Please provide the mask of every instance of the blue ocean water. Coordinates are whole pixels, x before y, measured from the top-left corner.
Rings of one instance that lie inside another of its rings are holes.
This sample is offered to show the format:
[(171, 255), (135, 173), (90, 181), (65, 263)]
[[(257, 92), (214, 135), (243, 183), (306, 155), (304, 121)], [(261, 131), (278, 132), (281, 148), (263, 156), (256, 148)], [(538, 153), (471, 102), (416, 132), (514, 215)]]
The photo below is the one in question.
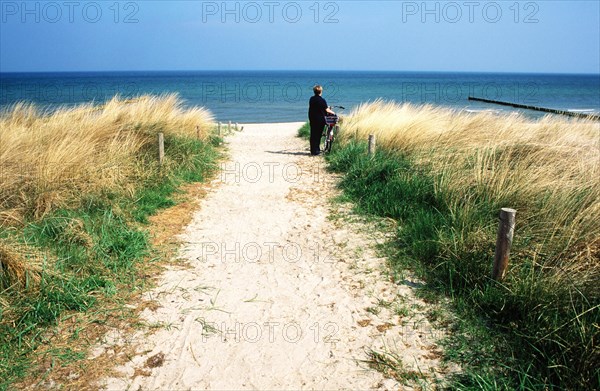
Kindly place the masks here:
[[(213, 112), (219, 121), (231, 121), (243, 123), (265, 122), (305, 121), (307, 117), (307, 104), (312, 92), (312, 86), (317, 83), (324, 86), (324, 96), (330, 105), (343, 105), (349, 110), (358, 104), (380, 98), (400, 102), (425, 103), (472, 111), (490, 110), (500, 112), (517, 109), (467, 100), (469, 96), (565, 110), (600, 113), (600, 74), (589, 75), (466, 73), (339, 71), (227, 71), (166, 72), (91, 72), (69, 73), (0, 73), (0, 108), (6, 108), (19, 101), (32, 102), (46, 108), (90, 102), (100, 103), (118, 94), (127, 99), (142, 94), (178, 93), (188, 106), (205, 106)], [(535, 118), (544, 114), (528, 110), (519, 110), (525, 114)]]

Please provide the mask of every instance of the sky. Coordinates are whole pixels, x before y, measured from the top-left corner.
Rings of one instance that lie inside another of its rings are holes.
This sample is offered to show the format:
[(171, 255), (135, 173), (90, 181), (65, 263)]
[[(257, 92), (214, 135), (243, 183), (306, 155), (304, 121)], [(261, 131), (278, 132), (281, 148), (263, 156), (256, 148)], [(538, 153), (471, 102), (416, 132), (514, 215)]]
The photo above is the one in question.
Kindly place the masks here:
[(600, 1), (416, 1), (165, 1), (12, 1), (0, 0), (0, 72), (110, 71), (197, 70), (375, 70), (408, 71), (573, 73), (600, 73)]

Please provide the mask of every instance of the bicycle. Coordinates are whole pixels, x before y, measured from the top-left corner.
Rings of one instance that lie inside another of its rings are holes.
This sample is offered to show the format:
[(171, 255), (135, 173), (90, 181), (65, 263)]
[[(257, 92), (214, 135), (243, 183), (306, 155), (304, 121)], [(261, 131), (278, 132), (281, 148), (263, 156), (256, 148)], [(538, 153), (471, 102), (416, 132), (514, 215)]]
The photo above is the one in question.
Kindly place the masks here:
[[(332, 145), (334, 141), (335, 135), (339, 131), (339, 127), (338, 123), (341, 122), (341, 118), (335, 114), (329, 114), (325, 116), (326, 125), (324, 128), (325, 143), (324, 146), (324, 153), (330, 153)], [(344, 111), (345, 107), (341, 106), (330, 106), (329, 109), (338, 108)]]

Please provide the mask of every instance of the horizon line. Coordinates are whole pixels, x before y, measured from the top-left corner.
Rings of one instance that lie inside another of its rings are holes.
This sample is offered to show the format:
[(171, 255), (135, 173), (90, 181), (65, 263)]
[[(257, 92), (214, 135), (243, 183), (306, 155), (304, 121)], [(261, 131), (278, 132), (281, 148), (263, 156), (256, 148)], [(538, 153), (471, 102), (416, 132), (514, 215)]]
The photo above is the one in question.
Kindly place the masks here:
[(443, 70), (399, 70), (377, 69), (328, 69), (324, 70), (310, 69), (180, 69), (178, 70), (168, 69), (162, 70), (61, 70), (17, 71), (0, 71), (0, 74), (31, 74), (54, 73), (125, 73), (178, 72), (366, 72), (397, 73), (454, 73), (458, 74), (463, 73), (500, 74), (528, 74), (551, 75), (596, 75), (600, 76), (600, 70), (596, 73), (592, 72), (544, 71), (469, 71)]

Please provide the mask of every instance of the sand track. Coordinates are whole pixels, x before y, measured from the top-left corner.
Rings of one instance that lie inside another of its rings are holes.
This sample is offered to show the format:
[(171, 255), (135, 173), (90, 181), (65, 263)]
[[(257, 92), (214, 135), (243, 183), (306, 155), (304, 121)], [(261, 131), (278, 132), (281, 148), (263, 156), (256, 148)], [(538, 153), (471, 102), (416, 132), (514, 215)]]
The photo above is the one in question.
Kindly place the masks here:
[(140, 315), (148, 325), (161, 326), (156, 330), (105, 343), (101, 350), (125, 340), (135, 345), (136, 356), (118, 370), (119, 375), (102, 381), (105, 389), (163, 389), (176, 390), (199, 389), (225, 390), (240, 389), (401, 389), (405, 387), (364, 365), (368, 349), (382, 350), (387, 347), (401, 354), (406, 366), (427, 374), (438, 366), (436, 347), (425, 318), (415, 314), (408, 321), (394, 311), (397, 306), (417, 303), (409, 286), (391, 283), (385, 272), (385, 260), (376, 258), (370, 248), (377, 239), (353, 228), (352, 224), (328, 219), (335, 207), (329, 201), (335, 190), (335, 177), (327, 173), (323, 159), (307, 156), (307, 143), (294, 136), (301, 123), (245, 125), (244, 131), (229, 137), (230, 159), (224, 165), (214, 187), (203, 200), (191, 223), (180, 237), (182, 244), (180, 255), (186, 266), (170, 267), (159, 279), (157, 288), (144, 295), (158, 304), (154, 310), (147, 309)]

